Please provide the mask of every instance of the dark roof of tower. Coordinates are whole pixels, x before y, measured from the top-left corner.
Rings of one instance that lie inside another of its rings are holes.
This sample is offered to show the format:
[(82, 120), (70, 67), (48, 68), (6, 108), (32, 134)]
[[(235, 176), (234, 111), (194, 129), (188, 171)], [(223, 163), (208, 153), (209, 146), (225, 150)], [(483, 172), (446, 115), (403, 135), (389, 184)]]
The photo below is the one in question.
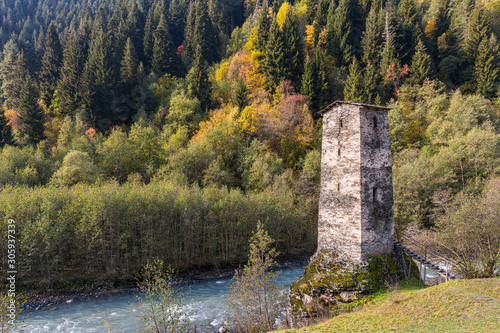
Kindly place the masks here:
[(334, 106), (342, 104), (346, 104), (355, 105), (368, 108), (383, 110), (389, 111), (392, 108), (388, 107), (380, 106), (362, 103), (353, 102), (347, 101), (342, 101), (338, 100), (330, 104), (318, 112), (321, 114), (323, 114), (326, 112), (331, 108)]

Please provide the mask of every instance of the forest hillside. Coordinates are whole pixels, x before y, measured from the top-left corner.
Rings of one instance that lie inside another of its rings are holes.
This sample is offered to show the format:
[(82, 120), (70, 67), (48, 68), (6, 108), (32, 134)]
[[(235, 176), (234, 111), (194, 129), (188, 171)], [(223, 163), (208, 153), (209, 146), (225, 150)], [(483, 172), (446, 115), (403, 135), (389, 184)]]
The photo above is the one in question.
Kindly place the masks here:
[(248, 239), (261, 220), (284, 257), (312, 252), (315, 247), (320, 166), (321, 118), (317, 112), (336, 99), (389, 106), (393, 160), (396, 231), (417, 230), (430, 242), (446, 242), (454, 256), (480, 252), (485, 267), (463, 267), (470, 276), (492, 276), (500, 255), (500, 197), (498, 193), (500, 166), (499, 59), (500, 1), (443, 0), (208, 0), (0, 0), (0, 99), (0, 229), (6, 230), (7, 218), (16, 220), (22, 280), (50, 286), (85, 281), (120, 281), (132, 279), (146, 260), (159, 258), (179, 269), (215, 267), (241, 263), (246, 258)]

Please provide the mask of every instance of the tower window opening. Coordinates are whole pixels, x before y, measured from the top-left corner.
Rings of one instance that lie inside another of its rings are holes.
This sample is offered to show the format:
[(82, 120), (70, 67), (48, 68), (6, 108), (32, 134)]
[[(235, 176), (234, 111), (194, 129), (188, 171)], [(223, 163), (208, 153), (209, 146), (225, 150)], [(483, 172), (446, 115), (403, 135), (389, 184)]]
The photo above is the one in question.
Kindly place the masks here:
[(342, 129), (343, 125), (343, 119), (340, 119), (339, 124), (339, 125)]
[(340, 191), (340, 183), (338, 183), (337, 190)]
[(380, 192), (379, 188), (374, 187), (373, 190), (373, 201), (376, 202), (380, 201)]
[(338, 151), (338, 155), (340, 158), (341, 154), (341, 150), (339, 147)]
[(378, 125), (377, 117), (373, 117), (373, 125), (375, 129), (379, 126)]

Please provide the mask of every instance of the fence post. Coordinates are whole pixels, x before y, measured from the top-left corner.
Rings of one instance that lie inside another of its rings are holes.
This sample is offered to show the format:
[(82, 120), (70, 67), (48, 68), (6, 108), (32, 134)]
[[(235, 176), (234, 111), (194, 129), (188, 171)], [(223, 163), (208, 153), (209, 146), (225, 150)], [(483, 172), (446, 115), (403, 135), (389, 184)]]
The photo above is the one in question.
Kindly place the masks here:
[(445, 261), (445, 266), (446, 276), (446, 280), (444, 281), (448, 282), (448, 263), (449, 262)]
[[(426, 273), (427, 267), (428, 266), (424, 265), (424, 279), (423, 284), (425, 287), (426, 277)], [(425, 249), (424, 252), (424, 261), (428, 260), (427, 259), (427, 249)]]

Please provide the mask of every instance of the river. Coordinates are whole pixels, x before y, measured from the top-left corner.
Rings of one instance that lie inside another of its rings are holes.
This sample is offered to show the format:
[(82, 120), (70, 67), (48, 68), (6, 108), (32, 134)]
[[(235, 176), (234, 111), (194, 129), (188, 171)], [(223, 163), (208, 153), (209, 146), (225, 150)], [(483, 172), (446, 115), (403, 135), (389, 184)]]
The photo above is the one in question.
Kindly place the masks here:
[[(140, 327), (140, 320), (136, 317), (137, 295), (124, 295), (67, 304), (57, 304), (55, 310), (49, 310), (53, 307), (36, 310), (24, 311), (21, 316), (30, 315), (24, 322), (29, 324), (23, 332), (39, 333), (44, 332), (85, 333), (89, 332), (107, 332), (105, 322), (111, 324), (111, 332), (136, 332)], [(226, 310), (225, 298), (231, 282), (230, 278), (211, 280), (193, 284), (189, 286), (189, 293), (186, 297), (184, 310), (187, 315), (192, 326), (196, 325), (206, 331), (217, 331), (219, 327), (223, 325)], [(304, 267), (284, 269), (278, 279), (279, 284), (287, 287), (303, 273)]]

